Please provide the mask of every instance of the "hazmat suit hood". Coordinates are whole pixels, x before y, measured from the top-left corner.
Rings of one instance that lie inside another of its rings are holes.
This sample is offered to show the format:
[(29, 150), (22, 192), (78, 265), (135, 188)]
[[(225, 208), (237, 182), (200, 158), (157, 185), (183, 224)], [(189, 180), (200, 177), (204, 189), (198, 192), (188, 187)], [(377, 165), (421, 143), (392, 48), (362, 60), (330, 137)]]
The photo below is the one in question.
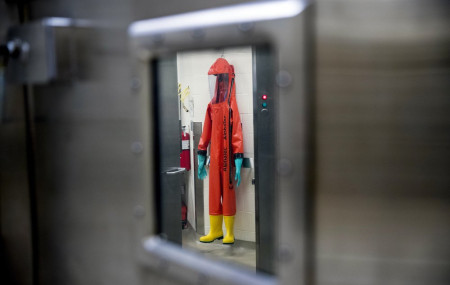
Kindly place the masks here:
[(233, 66), (228, 63), (224, 58), (218, 58), (210, 68), (208, 72), (210, 92), (211, 103), (216, 104), (221, 103), (227, 101), (228, 97), (230, 96), (229, 91), (231, 87), (231, 83), (234, 73), (233, 75), (234, 70)]

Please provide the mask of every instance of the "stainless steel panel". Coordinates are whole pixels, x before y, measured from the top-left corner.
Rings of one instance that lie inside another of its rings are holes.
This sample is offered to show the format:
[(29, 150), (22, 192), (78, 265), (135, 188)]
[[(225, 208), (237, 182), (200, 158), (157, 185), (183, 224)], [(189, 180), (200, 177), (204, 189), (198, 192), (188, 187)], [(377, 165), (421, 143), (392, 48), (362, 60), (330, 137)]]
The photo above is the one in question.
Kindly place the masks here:
[[(80, 46), (88, 52), (82, 54), (80, 59), (88, 70), (87, 77), (71, 84), (63, 83), (34, 87), (36, 136), (37, 164), (38, 217), (40, 284), (139, 284), (147, 282), (148, 270), (136, 268), (138, 238), (134, 226), (141, 223), (144, 234), (152, 224), (148, 220), (147, 201), (151, 204), (152, 198), (145, 195), (147, 177), (154, 174), (142, 171), (149, 150), (144, 142), (146, 138), (140, 135), (142, 126), (139, 115), (140, 98), (133, 93), (131, 76), (125, 49), (122, 44), (126, 41), (125, 35), (116, 29), (97, 29)], [(106, 46), (102, 39), (110, 39)]]
[(448, 174), (450, 170), (450, 46), (450, 7), (447, 1), (318, 1), (317, 14), (317, 134), (317, 193), (316, 207), (317, 261), (316, 281), (320, 284), (448, 284), (450, 280), (450, 248), (448, 244), (450, 237), (450, 180)]
[(155, 90), (159, 96), (155, 97), (156, 107), (153, 111), (156, 119), (156, 128), (159, 134), (155, 139), (158, 143), (158, 157), (160, 166), (162, 171), (176, 167), (180, 165), (181, 139), (181, 127), (179, 119), (177, 89), (177, 74), (176, 57), (172, 56), (158, 60), (153, 67), (156, 71), (155, 78)]
[[(22, 86), (11, 86), (6, 84), (0, 87), (1, 101), (0, 106), (0, 213), (0, 284), (20, 284), (29, 285), (33, 284), (33, 241), (31, 219), (29, 178), (27, 155), (25, 100)], [(0, 42), (4, 45), (8, 28), (19, 23), (17, 7), (8, 4), (4, 1), (0, 1)]]
[[(253, 48), (253, 81), (254, 90), (253, 97), (254, 135), (255, 139), (254, 143), (255, 157), (255, 204), (256, 226), (256, 266), (258, 270), (273, 274), (275, 271), (275, 233), (274, 229), (276, 221), (273, 212), (275, 208), (276, 184), (275, 170), (276, 158), (275, 140), (277, 136), (277, 132), (276, 125), (278, 116), (277, 111), (277, 94), (275, 91), (275, 59), (273, 53), (268, 46), (257, 46)], [(267, 95), (267, 100), (263, 101), (268, 104), (266, 108), (262, 107), (262, 95)]]
[(168, 240), (181, 245), (182, 241), (181, 222), (181, 179), (183, 176), (179, 174), (171, 175), (165, 173), (161, 175), (160, 182), (160, 188), (161, 190), (159, 203), (161, 208), (160, 211), (160, 232), (162, 237)]
[(177, 89), (177, 71), (176, 56), (171, 56), (159, 60), (153, 63), (152, 67), (155, 71), (155, 88), (154, 92), (160, 96), (153, 96), (156, 108), (153, 111), (153, 117), (155, 121), (155, 133), (157, 134), (154, 138), (156, 146), (154, 150), (156, 163), (160, 173), (160, 180), (155, 183), (160, 191), (156, 193), (157, 198), (159, 195), (159, 230), (162, 236), (170, 241), (181, 244), (182, 240), (181, 225), (181, 185), (184, 171), (180, 173), (179, 169), (181, 148), (181, 127), (179, 119), (179, 115)]
[(0, 174), (0, 199), (1, 239), (0, 244), (2, 271), (0, 279), (3, 284), (32, 284), (33, 280), (33, 239), (31, 223), (31, 205), (29, 188), (26, 133), (26, 125), (24, 96), (20, 87), (8, 87), (4, 98), (3, 115), (0, 125)]

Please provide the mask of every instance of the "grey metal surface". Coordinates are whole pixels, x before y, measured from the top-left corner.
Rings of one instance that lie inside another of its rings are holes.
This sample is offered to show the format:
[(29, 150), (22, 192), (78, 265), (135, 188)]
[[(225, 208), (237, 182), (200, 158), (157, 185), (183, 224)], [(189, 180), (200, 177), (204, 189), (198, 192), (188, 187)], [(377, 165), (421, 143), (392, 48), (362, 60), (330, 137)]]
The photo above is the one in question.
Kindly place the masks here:
[(26, 126), (24, 110), (24, 96), (20, 87), (8, 87), (4, 98), (3, 115), (0, 127), (0, 202), (1, 236), (0, 245), (2, 272), (0, 279), (1, 284), (32, 284), (33, 272), (33, 258), (30, 202), (26, 145)]
[(156, 108), (153, 111), (153, 117), (156, 123), (156, 136), (154, 137), (156, 145), (155, 152), (155, 158), (157, 161), (161, 178), (158, 184), (160, 201), (159, 218), (161, 234), (171, 241), (180, 244), (182, 240), (181, 229), (181, 186), (184, 170), (180, 173), (179, 169), (181, 148), (181, 136), (178, 107), (177, 84), (177, 72), (176, 57), (170, 56), (156, 61), (153, 66), (155, 70), (155, 93), (160, 96), (151, 97), (155, 99)]
[(182, 174), (186, 172), (186, 169), (185, 168), (177, 167), (176, 168), (168, 170), (163, 174), (168, 175), (169, 175), (169, 176)]
[(22, 46), (27, 46), (29, 51), (26, 53), (23, 49), (18, 58), (10, 58), (7, 70), (7, 77), (9, 82), (16, 84), (42, 84), (57, 80), (70, 80), (75, 78), (77, 69), (77, 40), (80, 40), (79, 35), (79, 26), (76, 21), (66, 18), (47, 18), (40, 20), (9, 28), (7, 40), (12, 44), (15, 41), (20, 41)]
[(193, 145), (194, 170), (193, 168), (194, 174), (195, 208), (196, 233), (204, 235), (205, 233), (204, 209), (204, 181), (198, 178), (197, 174), (198, 172), (198, 162), (197, 149), (198, 145), (202, 132), (202, 122), (193, 122), (192, 125), (193, 135), (194, 135), (193, 139), (194, 147)]
[[(18, 284), (31, 285), (33, 281), (33, 258), (30, 199), (26, 145), (26, 122), (24, 94), (21, 86), (12, 86), (4, 84), (4, 89), (0, 104), (0, 153), (0, 273), (0, 284)], [(19, 24), (19, 15), (16, 7), (6, 4), (5, 1), (0, 1), (0, 43), (5, 43), (8, 27)]]
[(170, 241), (181, 245), (182, 241), (181, 230), (181, 181), (182, 176), (181, 173), (172, 175), (167, 175), (167, 173), (162, 173), (160, 180), (160, 199), (159, 203), (161, 208), (160, 211), (160, 233), (162, 237)]
[(164, 172), (180, 165), (180, 157), (181, 147), (180, 143), (181, 139), (181, 134), (179, 121), (177, 89), (177, 80), (176, 73), (177, 75), (176, 57), (171, 56), (160, 59), (154, 63), (154, 67), (157, 72), (155, 76), (155, 92), (158, 92), (159, 96), (157, 97), (153, 97), (157, 105), (153, 115), (159, 121), (156, 121), (159, 135), (154, 138), (159, 143), (158, 152), (159, 150), (158, 156), (161, 169)]
[(317, 117), (316, 218), (317, 284), (450, 284), (450, 191), (450, 95), (450, 3), (446, 1), (339, 1), (317, 1), (317, 58), (316, 105)]
[[(266, 46), (255, 46), (253, 49), (253, 84), (254, 88), (253, 99), (253, 106), (255, 165), (255, 204), (256, 226), (256, 251), (257, 269), (272, 274), (275, 272), (275, 233), (274, 228), (276, 220), (273, 214), (275, 207), (276, 183), (275, 170), (276, 158), (275, 139), (277, 135), (276, 125), (277, 121), (277, 94), (275, 91), (275, 60), (273, 52)], [(261, 100), (262, 95), (267, 95), (267, 100)], [(262, 106), (263, 102), (268, 104), (267, 109)], [(263, 109), (269, 110), (263, 113)]]
[[(136, 267), (137, 245), (136, 236), (138, 232), (133, 230), (134, 225), (143, 223), (142, 231), (147, 231), (150, 225), (146, 204), (152, 202), (152, 198), (142, 192), (148, 187), (147, 177), (152, 177), (153, 173), (143, 173), (144, 156), (148, 154), (146, 137), (141, 136), (140, 101), (134, 92), (125, 43), (126, 38), (122, 30), (112, 27), (96, 28), (79, 46), (84, 50), (79, 59), (86, 71), (85, 77), (77, 81), (34, 87), (36, 135), (37, 141), (37, 179), (39, 226), (39, 284), (134, 284), (149, 283), (147, 270)], [(70, 1), (46, 1), (31, 9), (36, 17), (46, 14), (65, 14), (69, 8), (71, 13), (107, 19), (111, 10), (106, 9), (103, 2), (89, 2), (89, 9), (83, 8), (83, 2), (77, 2), (78, 8)], [(130, 18), (130, 2), (118, 2), (107, 4), (121, 9), (119, 22)]]

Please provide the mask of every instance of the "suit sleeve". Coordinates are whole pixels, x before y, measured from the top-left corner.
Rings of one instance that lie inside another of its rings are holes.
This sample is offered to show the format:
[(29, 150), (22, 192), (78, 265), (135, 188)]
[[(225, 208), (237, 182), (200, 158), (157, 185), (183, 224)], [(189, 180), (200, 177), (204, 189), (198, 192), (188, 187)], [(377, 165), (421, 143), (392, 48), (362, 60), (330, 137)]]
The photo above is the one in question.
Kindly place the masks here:
[(212, 126), (211, 115), (211, 111), (210, 104), (208, 104), (207, 110), (205, 116), (205, 117), (202, 134), (199, 141), (198, 150), (198, 154), (206, 156), (207, 152), (207, 149), (211, 139), (211, 130)]
[(243, 142), (242, 125), (238, 108), (235, 95), (234, 97), (232, 95), (230, 105), (231, 103), (232, 113), (232, 149), (234, 157), (233, 156), (234, 159), (239, 158), (243, 158), (244, 149), (243, 146)]

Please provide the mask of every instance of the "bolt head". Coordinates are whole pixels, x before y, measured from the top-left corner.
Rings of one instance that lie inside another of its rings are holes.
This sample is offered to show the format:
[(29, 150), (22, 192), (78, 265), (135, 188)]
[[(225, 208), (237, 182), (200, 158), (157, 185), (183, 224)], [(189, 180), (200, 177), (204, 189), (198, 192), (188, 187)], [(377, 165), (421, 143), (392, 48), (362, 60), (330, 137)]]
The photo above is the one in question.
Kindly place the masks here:
[(284, 88), (289, 86), (292, 82), (292, 77), (290, 73), (284, 70), (280, 70), (276, 77), (276, 82), (278, 86)]
[(138, 154), (142, 153), (143, 149), (143, 146), (141, 142), (133, 142), (131, 146), (131, 149), (132, 153), (137, 154)]
[(133, 213), (134, 217), (139, 218), (143, 218), (145, 215), (145, 210), (143, 206), (141, 205), (136, 205), (133, 210)]
[(285, 176), (292, 174), (293, 166), (291, 161), (287, 159), (280, 159), (278, 162), (277, 166), (277, 170), (280, 175)]

